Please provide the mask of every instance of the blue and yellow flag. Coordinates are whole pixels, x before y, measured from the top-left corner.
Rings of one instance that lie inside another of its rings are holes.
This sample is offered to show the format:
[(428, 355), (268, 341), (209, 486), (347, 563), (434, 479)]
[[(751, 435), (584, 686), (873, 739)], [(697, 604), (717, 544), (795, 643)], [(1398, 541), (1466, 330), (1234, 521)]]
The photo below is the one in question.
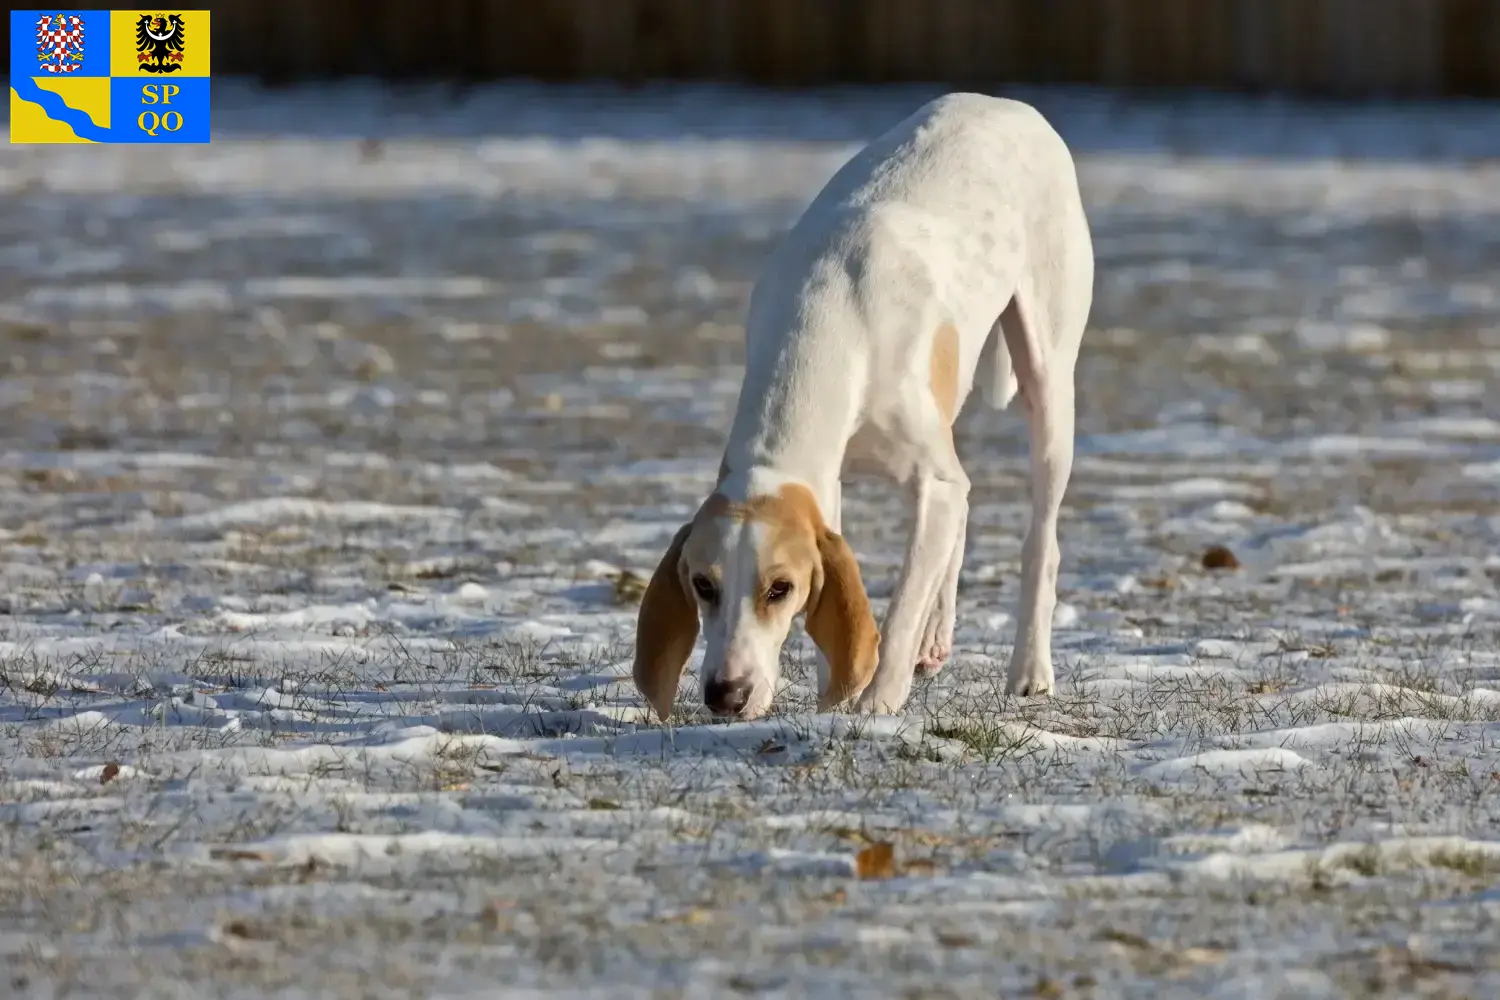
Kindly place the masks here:
[(206, 143), (210, 141), (210, 11), (30, 10), (10, 12), (11, 78), (10, 143)]

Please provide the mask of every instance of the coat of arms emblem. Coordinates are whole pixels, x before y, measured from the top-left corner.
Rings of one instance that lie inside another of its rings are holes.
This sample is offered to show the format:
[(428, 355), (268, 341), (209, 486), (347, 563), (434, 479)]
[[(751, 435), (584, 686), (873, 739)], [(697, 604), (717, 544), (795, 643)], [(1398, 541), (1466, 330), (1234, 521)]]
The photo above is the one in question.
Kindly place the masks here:
[(83, 65), (84, 19), (78, 15), (50, 14), (38, 18), (36, 31), (37, 57), (40, 69), (45, 72), (55, 74), (65, 74), (77, 71)]
[(172, 73), (182, 69), (184, 42), (184, 26), (182, 17), (176, 13), (165, 15), (142, 14), (137, 21), (136, 32), (139, 68), (148, 73)]

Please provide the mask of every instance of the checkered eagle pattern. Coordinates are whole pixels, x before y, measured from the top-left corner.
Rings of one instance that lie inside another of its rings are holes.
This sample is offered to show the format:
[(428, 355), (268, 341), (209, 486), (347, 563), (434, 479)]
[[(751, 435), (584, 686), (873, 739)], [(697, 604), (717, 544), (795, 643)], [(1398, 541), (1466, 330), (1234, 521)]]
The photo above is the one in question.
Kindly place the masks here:
[(39, 17), (37, 24), (37, 55), (40, 68), (49, 73), (72, 73), (83, 65), (84, 20), (81, 16), (56, 14)]

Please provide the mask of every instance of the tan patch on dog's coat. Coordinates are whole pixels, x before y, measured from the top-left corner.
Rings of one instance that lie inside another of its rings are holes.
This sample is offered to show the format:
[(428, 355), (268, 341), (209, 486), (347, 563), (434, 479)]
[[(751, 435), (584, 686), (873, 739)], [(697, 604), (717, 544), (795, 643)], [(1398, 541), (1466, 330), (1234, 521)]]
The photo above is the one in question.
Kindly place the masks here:
[(946, 424), (951, 427), (956, 417), (959, 373), (959, 336), (954, 324), (945, 323), (936, 330), (933, 339), (930, 358), (929, 383), (934, 400)]
[[(755, 614), (763, 623), (774, 617), (774, 605), (767, 597), (770, 586), (778, 580), (787, 580), (795, 585), (816, 588), (820, 569), (821, 554), (817, 541), (824, 526), (813, 495), (803, 486), (786, 485), (774, 495), (754, 497), (732, 515), (763, 525), (767, 529), (765, 541), (758, 555), (758, 591), (755, 602)], [(810, 599), (810, 590), (801, 595), (805, 602)]]

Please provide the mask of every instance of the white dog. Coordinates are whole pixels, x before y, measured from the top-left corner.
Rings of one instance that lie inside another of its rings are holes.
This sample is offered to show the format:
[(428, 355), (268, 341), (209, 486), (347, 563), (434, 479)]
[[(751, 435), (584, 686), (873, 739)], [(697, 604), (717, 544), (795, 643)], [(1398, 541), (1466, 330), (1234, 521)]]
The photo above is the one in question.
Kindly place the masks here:
[[(1050, 638), (1059, 563), (1058, 518), (1074, 455), (1074, 367), (1092, 300), (1093, 251), (1071, 154), (1039, 112), (1022, 102), (956, 93), (930, 102), (858, 153), (831, 179), (769, 258), (751, 296), (746, 327), (746, 372), (715, 490), (672, 540), (649, 584), (639, 614), (633, 680), (662, 719), (667, 718), (703, 618), (706, 648), (701, 675), (705, 703), (715, 714), (754, 718), (769, 709), (779, 674), (779, 654), (794, 616), (804, 610), (806, 630), (819, 648), (820, 706), (826, 711), (855, 699), (859, 711), (897, 712), (907, 699), (916, 670), (937, 671), (951, 653), (971, 485), (954, 450), (952, 423), (978, 380), (993, 406), (1003, 408), (1019, 392), (1030, 426), (1031, 525), (1023, 548), (1018, 629), (1006, 683), (1012, 695), (1044, 695), (1054, 686)], [(846, 467), (880, 470), (910, 491), (913, 521), (903, 567), (881, 632), (877, 630), (854, 556), (840, 534), (841, 475)]]

